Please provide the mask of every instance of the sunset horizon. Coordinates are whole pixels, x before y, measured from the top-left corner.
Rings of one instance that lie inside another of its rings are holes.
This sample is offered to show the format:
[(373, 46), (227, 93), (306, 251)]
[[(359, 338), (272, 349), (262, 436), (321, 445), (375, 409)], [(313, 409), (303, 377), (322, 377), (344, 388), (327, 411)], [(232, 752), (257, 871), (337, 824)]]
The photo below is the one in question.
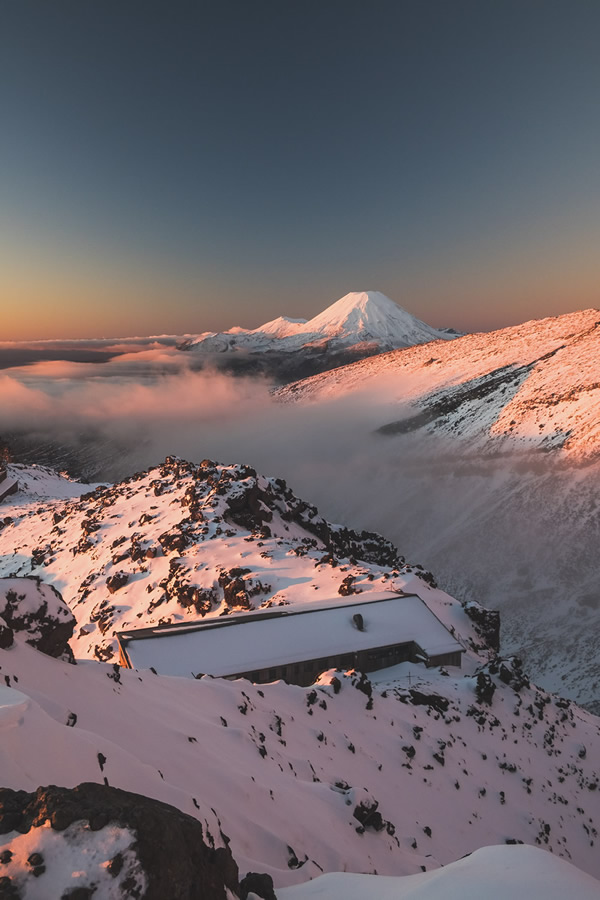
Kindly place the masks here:
[(510, 0), (491, 6), (465, 0), (452, 4), (377, 3), (371, 12), (359, 4), (332, 2), (317, 10), (273, 3), (227, 7), (181, 4), (172, 16), (162, 3), (105, 3), (99, 8), (27, 1), (2, 8), (4, 139), (0, 177), (0, 295), (2, 299), (2, 339), (13, 340), (160, 333), (191, 333), (253, 327), (282, 314), (309, 318), (352, 289), (376, 288), (431, 325), (468, 331), (485, 330), (598, 305), (600, 221), (598, 144), (600, 133), (594, 107), (600, 67), (593, 36), (600, 24), (600, 11), (592, 4)]

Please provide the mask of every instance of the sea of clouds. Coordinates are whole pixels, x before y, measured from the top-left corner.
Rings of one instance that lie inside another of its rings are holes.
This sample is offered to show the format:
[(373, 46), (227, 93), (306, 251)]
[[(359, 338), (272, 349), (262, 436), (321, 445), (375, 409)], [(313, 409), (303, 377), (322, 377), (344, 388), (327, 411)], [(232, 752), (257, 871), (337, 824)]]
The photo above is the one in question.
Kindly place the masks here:
[[(206, 457), (224, 462), (246, 462), (263, 474), (284, 477), (298, 495), (316, 504), (327, 518), (355, 527), (377, 530), (393, 541), (407, 558), (432, 570), (451, 593), (503, 609), (505, 649), (522, 651), (538, 668), (538, 677), (554, 689), (574, 692), (578, 677), (571, 650), (599, 658), (589, 642), (600, 619), (596, 553), (600, 483), (596, 466), (580, 472), (556, 468), (551, 459), (474, 455), (463, 446), (424, 432), (390, 438), (377, 433), (378, 426), (413, 414), (382, 385), (305, 403), (281, 403), (268, 379), (230, 376), (209, 368), (199, 369), (195, 356), (160, 342), (112, 345), (110, 358), (100, 363), (47, 359), (0, 370), (0, 437), (19, 434), (75, 449), (92, 444), (91, 465), (97, 479), (115, 480), (152, 465), (173, 454), (198, 462)], [(589, 669), (590, 693), (600, 699), (600, 671)]]

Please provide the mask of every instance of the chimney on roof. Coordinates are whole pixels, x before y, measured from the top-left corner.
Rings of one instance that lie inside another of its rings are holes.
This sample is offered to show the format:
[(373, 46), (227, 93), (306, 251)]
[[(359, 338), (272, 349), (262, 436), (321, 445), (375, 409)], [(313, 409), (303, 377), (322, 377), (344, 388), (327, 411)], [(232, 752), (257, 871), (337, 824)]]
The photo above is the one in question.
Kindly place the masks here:
[(365, 630), (363, 616), (359, 613), (355, 613), (352, 618), (355, 626), (361, 632)]

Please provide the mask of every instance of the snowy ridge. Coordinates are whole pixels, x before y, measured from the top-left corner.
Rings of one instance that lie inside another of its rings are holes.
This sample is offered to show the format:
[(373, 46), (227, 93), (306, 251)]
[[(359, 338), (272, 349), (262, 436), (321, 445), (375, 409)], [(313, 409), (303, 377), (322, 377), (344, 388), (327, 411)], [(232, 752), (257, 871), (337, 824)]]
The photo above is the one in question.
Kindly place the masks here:
[[(465, 335), (447, 343), (438, 342), (435, 347), (415, 346), (358, 362), (281, 388), (277, 395), (283, 401), (323, 400), (367, 389), (382, 407), (382, 432), (390, 435), (403, 434), (423, 429), (462, 442), (473, 440), (475, 449), (497, 449), (502, 440), (515, 449), (561, 451), (561, 455), (581, 462), (600, 457), (600, 381), (596, 364), (600, 350), (600, 311), (593, 309), (535, 321), (489, 333)], [(403, 417), (390, 421), (395, 405)]]
[(270, 352), (297, 352), (304, 349), (317, 348), (337, 350), (361, 344), (375, 344), (380, 351), (438, 340), (453, 340), (457, 334), (432, 328), (400, 307), (379, 291), (350, 292), (309, 321), (280, 317), (253, 330), (248, 330), (237, 327), (221, 333), (207, 332), (181, 344), (182, 349), (204, 352), (244, 351), (253, 353)]
[(506, 900), (507, 896), (526, 897), (530, 900), (563, 900), (568, 897), (578, 900), (594, 900), (600, 895), (600, 883), (564, 861), (545, 855), (538, 849), (528, 846), (485, 847), (435, 872), (397, 878), (340, 873), (321, 876), (304, 885), (284, 889), (278, 892), (278, 900), (309, 900), (314, 897), (323, 900), (362, 900), (369, 896), (376, 896), (378, 900), (484, 900)]
[[(72, 643), (75, 654), (109, 661), (117, 651), (115, 632), (147, 625), (169, 623), (251, 609), (321, 601), (342, 602), (355, 593), (364, 599), (383, 590), (404, 589), (418, 573), (433, 583), (432, 576), (421, 568), (407, 565), (390, 543), (374, 533), (359, 533), (325, 522), (314, 507), (296, 498), (283, 480), (263, 477), (246, 465), (223, 466), (206, 460), (198, 466), (170, 457), (163, 465), (138, 474), (114, 486), (84, 486), (29, 467), (15, 467), (32, 488), (2, 507), (5, 518), (0, 524), (0, 576), (37, 574), (45, 581), (56, 584), (76, 616), (79, 625)], [(49, 491), (52, 486), (58, 498), (75, 494), (72, 500), (51, 499), (43, 506), (31, 489)]]

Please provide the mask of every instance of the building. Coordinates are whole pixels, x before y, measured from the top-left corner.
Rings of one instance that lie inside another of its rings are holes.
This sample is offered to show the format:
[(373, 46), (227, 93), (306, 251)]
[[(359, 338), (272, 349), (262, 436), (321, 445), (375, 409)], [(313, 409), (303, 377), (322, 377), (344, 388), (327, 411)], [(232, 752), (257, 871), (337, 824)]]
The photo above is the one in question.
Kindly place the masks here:
[(329, 668), (356, 669), (369, 672), (395, 665), (403, 661), (421, 662), (428, 666), (439, 665), (460, 666), (464, 648), (450, 633), (418, 595), (393, 593), (371, 594), (368, 600), (314, 605), (296, 610), (283, 609), (125, 631), (118, 634), (121, 666), (135, 669), (152, 668), (162, 674), (199, 677), (204, 674), (228, 678), (244, 677), (256, 683), (264, 683), (280, 679), (292, 684), (307, 685), (313, 683), (319, 673)]
[(7, 497), (17, 492), (18, 488), (18, 480), (10, 477), (6, 468), (4, 465), (0, 463), (0, 503)]

